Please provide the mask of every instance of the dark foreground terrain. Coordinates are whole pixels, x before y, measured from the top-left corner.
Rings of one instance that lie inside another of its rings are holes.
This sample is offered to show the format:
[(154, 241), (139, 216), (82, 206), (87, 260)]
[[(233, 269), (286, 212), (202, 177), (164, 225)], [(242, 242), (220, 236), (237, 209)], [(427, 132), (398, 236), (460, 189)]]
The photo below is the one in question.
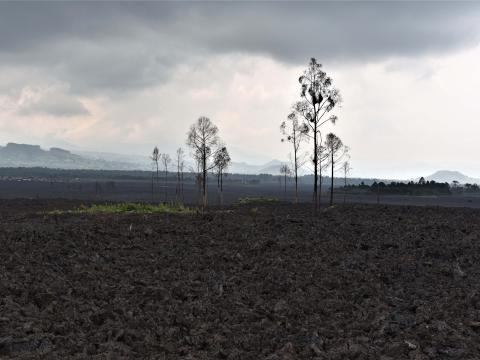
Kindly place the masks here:
[(1, 222), (0, 251), (0, 358), (38, 359), (284, 359), (480, 359), (480, 211), (469, 209), (351, 205), (323, 210), (316, 219), (310, 215), (310, 206), (282, 205), (232, 208), (203, 215), (42, 215), (37, 212), (47, 209), (73, 207), (73, 202), (36, 201), (4, 202), (0, 203)]

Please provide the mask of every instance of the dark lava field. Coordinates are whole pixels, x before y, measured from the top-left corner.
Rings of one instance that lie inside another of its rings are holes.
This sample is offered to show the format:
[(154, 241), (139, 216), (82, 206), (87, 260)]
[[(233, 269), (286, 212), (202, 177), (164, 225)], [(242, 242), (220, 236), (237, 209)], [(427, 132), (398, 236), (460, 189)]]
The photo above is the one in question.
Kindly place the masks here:
[(258, 205), (213, 209), (204, 214), (174, 215), (45, 215), (44, 210), (72, 208), (75, 202), (39, 201), (0, 201), (0, 359), (263, 359), (268, 360), (320, 359), (480, 359), (480, 211), (475, 209), (369, 205), (351, 205), (322, 209), (316, 217), (312, 215), (310, 205)]

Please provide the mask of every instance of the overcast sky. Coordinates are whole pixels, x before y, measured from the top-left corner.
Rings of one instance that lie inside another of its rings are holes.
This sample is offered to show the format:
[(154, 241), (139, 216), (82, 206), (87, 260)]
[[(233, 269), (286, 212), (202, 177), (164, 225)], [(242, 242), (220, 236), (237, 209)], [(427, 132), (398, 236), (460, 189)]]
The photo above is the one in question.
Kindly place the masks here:
[(71, 2), (13, 3), (0, 2), (0, 143), (17, 142), (122, 153), (148, 154), (156, 144), (162, 152), (173, 153), (178, 146), (185, 146), (187, 128), (201, 115), (208, 116), (217, 124), (234, 160), (259, 164), (273, 159), (286, 160), (290, 148), (280, 142), (279, 124), (285, 119), (293, 102), (299, 100), (298, 78), (312, 56), (320, 61), (343, 95), (343, 106), (335, 112), (339, 118), (338, 124), (324, 130), (336, 132), (351, 149), (353, 176), (405, 178), (427, 175), (439, 169), (459, 170), (471, 176), (480, 177), (480, 3), (472, 2), (257, 2), (132, 3), (124, 2)]

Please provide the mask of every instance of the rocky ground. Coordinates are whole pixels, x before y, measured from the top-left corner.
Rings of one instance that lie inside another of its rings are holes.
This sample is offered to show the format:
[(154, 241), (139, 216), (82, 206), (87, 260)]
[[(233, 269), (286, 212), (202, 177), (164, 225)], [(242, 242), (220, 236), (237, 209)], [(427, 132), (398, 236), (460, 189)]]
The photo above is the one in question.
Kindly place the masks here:
[(73, 207), (74, 202), (36, 201), (2, 201), (0, 205), (0, 359), (263, 359), (277, 360), (308, 359), (480, 359), (480, 210), (467, 209), (352, 205), (324, 209), (314, 218), (309, 205), (244, 206), (212, 211), (203, 215), (44, 215), (42, 210)]

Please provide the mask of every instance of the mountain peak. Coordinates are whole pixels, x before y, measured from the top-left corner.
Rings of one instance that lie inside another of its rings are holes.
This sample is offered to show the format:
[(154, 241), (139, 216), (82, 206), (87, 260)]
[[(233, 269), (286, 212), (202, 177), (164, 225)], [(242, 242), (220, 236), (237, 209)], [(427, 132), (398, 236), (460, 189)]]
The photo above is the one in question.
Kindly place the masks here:
[(424, 179), (429, 181), (433, 180), (437, 182), (445, 182), (452, 183), (453, 181), (457, 181), (462, 184), (469, 183), (480, 183), (480, 179), (472, 178), (458, 171), (448, 170), (440, 170), (429, 176)]

